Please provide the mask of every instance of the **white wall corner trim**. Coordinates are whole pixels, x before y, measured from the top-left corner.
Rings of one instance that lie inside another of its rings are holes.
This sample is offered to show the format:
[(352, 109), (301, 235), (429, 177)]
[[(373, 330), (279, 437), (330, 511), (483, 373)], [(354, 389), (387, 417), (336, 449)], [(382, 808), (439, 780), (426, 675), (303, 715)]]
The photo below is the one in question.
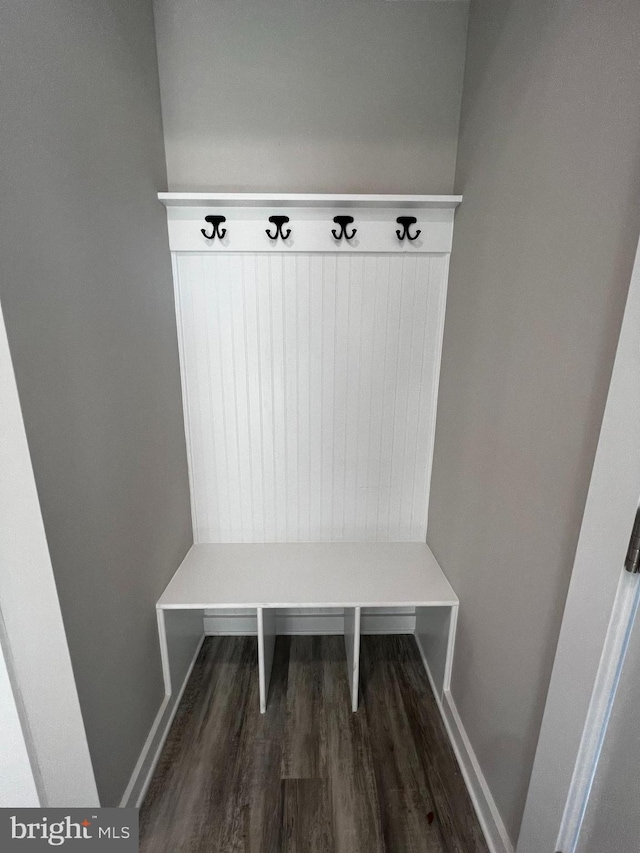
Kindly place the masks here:
[(38, 807), (40, 803), (35, 777), (29, 754), (27, 741), (24, 730), (24, 716), (20, 714), (19, 697), (15, 693), (11, 680), (8, 663), (5, 659), (2, 641), (5, 632), (0, 611), (0, 768), (0, 808)]
[(420, 639), (416, 635), (416, 641), (439, 709), (485, 838), (491, 853), (514, 853), (514, 849), (462, 721), (450, 690), (445, 689), (441, 697), (437, 689)]
[(100, 804), (73, 672), (36, 486), (2, 312), (0, 305), (0, 568), (0, 605), (3, 653), (7, 660), (14, 693), (17, 697), (23, 731), (41, 807), (92, 807)]

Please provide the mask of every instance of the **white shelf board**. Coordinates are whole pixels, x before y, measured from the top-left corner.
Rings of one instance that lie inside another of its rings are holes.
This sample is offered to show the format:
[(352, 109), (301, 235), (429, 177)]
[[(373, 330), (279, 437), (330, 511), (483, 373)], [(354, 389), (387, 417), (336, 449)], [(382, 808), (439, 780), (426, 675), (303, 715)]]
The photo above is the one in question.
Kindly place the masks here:
[(197, 544), (192, 547), (158, 602), (158, 609), (203, 609), (265, 607), (349, 607), (453, 606), (458, 604), (458, 599), (428, 546), (422, 543), (356, 542), (348, 543), (226, 544)]
[(159, 192), (157, 197), (167, 207), (241, 207), (245, 208), (260, 207), (296, 207), (311, 208), (315, 207), (330, 208), (340, 207), (349, 208), (436, 208), (454, 209), (462, 202), (462, 195), (407, 195), (385, 194), (308, 194), (286, 193), (204, 193)]

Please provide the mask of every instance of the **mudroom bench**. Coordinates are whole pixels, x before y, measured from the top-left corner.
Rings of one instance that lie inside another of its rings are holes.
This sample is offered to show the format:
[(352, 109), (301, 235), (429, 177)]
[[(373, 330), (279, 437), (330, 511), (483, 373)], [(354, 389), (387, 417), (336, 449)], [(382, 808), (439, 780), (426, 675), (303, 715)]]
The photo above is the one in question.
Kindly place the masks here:
[[(344, 612), (344, 634), (352, 710), (358, 709), (358, 694), (361, 608), (416, 607), (415, 635), (435, 694), (440, 699), (449, 685), (458, 606), (458, 599), (427, 545), (414, 542), (322, 543), (250, 544), (195, 544), (190, 550), (156, 605), (166, 693), (180, 687), (185, 667), (185, 655), (189, 657), (189, 639), (202, 623), (205, 610), (255, 608), (257, 619), (260, 712), (266, 711), (276, 631), (277, 608), (339, 608)], [(191, 618), (189, 622), (180, 621), (186, 612)]]

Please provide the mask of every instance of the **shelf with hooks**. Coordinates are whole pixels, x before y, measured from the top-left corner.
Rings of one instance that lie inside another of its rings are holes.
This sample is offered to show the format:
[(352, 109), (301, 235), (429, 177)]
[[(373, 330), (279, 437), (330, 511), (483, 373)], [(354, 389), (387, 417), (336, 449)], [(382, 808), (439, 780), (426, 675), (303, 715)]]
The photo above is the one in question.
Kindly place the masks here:
[(158, 197), (167, 209), (170, 247), (173, 252), (230, 252), (447, 253), (451, 251), (454, 214), (461, 196), (411, 195), (394, 195), (201, 193), (159, 193)]

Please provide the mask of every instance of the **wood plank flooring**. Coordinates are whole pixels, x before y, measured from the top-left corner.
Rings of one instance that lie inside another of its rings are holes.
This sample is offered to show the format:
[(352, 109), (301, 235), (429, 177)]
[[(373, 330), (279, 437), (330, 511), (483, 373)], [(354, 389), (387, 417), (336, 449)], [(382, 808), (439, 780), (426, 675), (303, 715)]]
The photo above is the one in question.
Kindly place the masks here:
[(359, 712), (351, 713), (343, 637), (277, 637), (267, 713), (259, 714), (256, 638), (210, 637), (204, 642), (140, 813), (141, 853), (361, 853), (489, 853), (438, 711), (413, 636), (363, 636), (361, 650), (361, 695)]

